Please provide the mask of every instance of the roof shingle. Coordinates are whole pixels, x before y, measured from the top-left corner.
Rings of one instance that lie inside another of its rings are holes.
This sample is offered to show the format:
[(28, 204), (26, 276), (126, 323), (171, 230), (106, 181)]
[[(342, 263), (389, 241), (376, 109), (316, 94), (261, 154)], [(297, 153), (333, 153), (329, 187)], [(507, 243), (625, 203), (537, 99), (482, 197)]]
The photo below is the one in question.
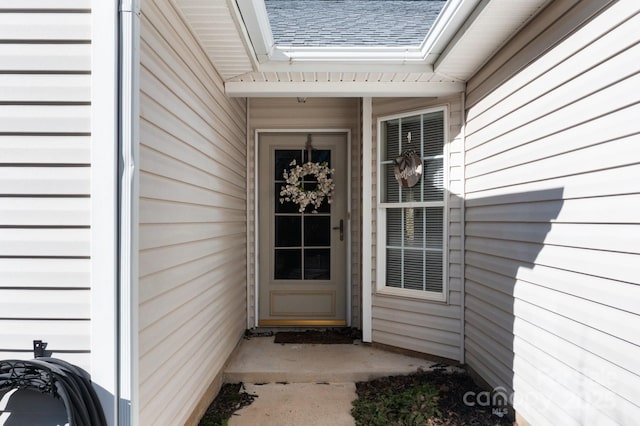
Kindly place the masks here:
[(445, 0), (265, 0), (274, 39), (276, 45), (285, 46), (415, 46), (422, 42), (445, 4)]

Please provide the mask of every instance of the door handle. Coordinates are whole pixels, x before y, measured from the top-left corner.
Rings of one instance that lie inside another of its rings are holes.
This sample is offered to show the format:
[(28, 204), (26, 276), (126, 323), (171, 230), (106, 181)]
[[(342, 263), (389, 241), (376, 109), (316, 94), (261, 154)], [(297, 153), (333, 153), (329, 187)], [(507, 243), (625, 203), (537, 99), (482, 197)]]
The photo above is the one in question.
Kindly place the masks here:
[(340, 234), (340, 241), (344, 241), (344, 222), (342, 218), (339, 223), (339, 226), (334, 227), (331, 229), (338, 230), (339, 228)]

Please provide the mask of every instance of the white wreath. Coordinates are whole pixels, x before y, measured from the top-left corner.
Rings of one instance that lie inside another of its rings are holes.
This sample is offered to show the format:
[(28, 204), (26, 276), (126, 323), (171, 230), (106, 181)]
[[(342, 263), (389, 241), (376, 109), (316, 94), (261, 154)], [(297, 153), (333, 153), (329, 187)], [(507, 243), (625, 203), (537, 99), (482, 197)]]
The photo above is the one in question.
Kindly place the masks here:
[[(295, 159), (290, 164), (292, 168), (283, 172), (283, 177), (287, 184), (282, 189), (280, 193), (280, 203), (289, 202), (293, 202), (299, 205), (299, 212), (303, 212), (309, 204), (314, 205), (313, 213), (317, 213), (317, 210), (321, 205), (326, 196), (328, 203), (332, 203), (332, 198), (335, 187), (332, 177), (335, 170), (329, 168), (327, 162), (308, 162), (298, 166)], [(303, 186), (303, 178), (308, 175), (313, 175), (317, 181), (316, 189), (305, 189)]]

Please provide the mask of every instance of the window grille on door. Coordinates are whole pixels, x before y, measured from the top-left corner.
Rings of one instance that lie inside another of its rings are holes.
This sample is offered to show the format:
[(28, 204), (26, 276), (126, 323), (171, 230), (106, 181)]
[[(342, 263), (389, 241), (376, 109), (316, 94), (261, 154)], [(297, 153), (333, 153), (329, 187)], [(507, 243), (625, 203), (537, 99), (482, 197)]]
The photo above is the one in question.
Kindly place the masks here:
[[(273, 184), (274, 188), (274, 276), (275, 280), (329, 280), (331, 276), (331, 260), (330, 256), (331, 236), (331, 206), (325, 199), (316, 213), (312, 213), (312, 206), (307, 206), (306, 210), (302, 213), (298, 211), (298, 205), (292, 202), (280, 202), (280, 191), (286, 183), (283, 177), (283, 172), (291, 167), (290, 164), (294, 159), (298, 165), (308, 161), (308, 154), (307, 150), (276, 149), (274, 159), (275, 172)], [(311, 162), (326, 162), (331, 168), (331, 150), (315, 149), (311, 151)], [(303, 182), (304, 188), (313, 189), (317, 185), (312, 176), (305, 176)]]

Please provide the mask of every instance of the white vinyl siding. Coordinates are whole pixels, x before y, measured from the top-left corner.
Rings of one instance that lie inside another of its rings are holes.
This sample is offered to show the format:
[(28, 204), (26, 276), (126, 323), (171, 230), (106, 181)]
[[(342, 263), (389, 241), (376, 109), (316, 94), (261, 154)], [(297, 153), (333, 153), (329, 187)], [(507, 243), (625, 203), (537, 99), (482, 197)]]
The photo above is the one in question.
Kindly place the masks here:
[[(255, 166), (254, 139), (256, 129), (351, 129), (351, 135), (351, 245), (351, 300), (352, 314), (351, 323), (353, 327), (360, 327), (360, 268), (360, 196), (361, 178), (360, 165), (359, 100), (352, 98), (308, 98), (305, 103), (298, 103), (296, 98), (252, 98), (250, 104), (249, 154), (247, 169), (249, 173), (249, 223), (255, 223), (255, 202), (254, 198), (255, 188)], [(249, 286), (249, 320), (248, 327), (254, 327), (255, 323), (255, 240), (254, 229), (250, 226), (248, 236)]]
[(90, 201), (91, 23), (90, 2), (81, 0), (60, 2), (35, 1), (13, 2), (0, 0), (0, 359), (33, 359), (32, 340), (43, 340), (54, 357), (64, 359), (90, 371), (90, 303), (91, 291), (90, 268)]
[[(456, 360), (461, 359), (460, 347), (461, 337), (461, 231), (462, 177), (461, 96), (458, 95), (440, 99), (420, 98), (389, 98), (373, 99), (373, 140), (377, 142), (377, 120), (382, 117), (403, 114), (410, 115), (417, 111), (445, 106), (448, 113), (445, 121), (448, 125), (446, 145), (447, 161), (448, 165), (445, 184), (446, 208), (445, 212), (447, 235), (444, 245), (445, 268), (444, 272), (447, 276), (445, 301), (426, 300), (387, 294), (376, 291), (378, 277), (376, 248), (373, 249), (372, 264), (372, 276), (374, 293), (372, 297), (372, 334), (373, 342)], [(373, 193), (372, 214), (374, 219), (372, 241), (377, 242), (377, 177), (373, 176)], [(372, 160), (377, 161), (375, 142)], [(377, 162), (372, 168), (377, 171)]]
[(229, 99), (224, 96), (223, 82), (171, 3), (163, 0), (142, 2), (140, 54), (141, 58), (140, 99), (139, 302), (139, 416), (141, 424), (185, 424), (194, 418), (217, 390), (211, 387), (246, 328), (246, 171), (246, 112), (244, 99)]
[(494, 57), (468, 84), (466, 139), (466, 260), (465, 305), (466, 363), (490, 384), (515, 392), (515, 410), (530, 424), (634, 424), (639, 416), (640, 371), (638, 367), (640, 308), (640, 219), (640, 169), (639, 48), (640, 4), (632, 1), (565, 1), (553, 2)]

